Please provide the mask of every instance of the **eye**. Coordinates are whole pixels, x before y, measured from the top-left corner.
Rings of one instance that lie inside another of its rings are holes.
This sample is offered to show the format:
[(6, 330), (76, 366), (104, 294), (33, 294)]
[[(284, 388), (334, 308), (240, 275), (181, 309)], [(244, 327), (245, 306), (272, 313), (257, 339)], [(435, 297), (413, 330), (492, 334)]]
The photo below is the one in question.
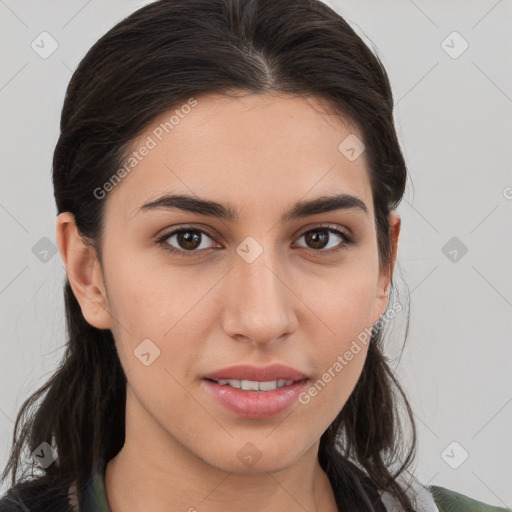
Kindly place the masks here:
[(346, 248), (348, 245), (353, 244), (353, 239), (345, 232), (330, 226), (320, 226), (309, 230), (302, 235), (299, 239), (305, 237), (307, 245), (305, 247), (316, 252), (336, 253)]
[[(200, 229), (191, 227), (183, 227), (165, 234), (158, 239), (157, 244), (165, 251), (180, 256), (193, 256), (214, 248), (210, 245), (209, 247), (206, 239), (214, 240), (207, 232)], [(349, 245), (353, 244), (354, 240), (345, 232), (332, 226), (319, 226), (305, 232), (299, 239), (305, 238), (307, 245), (300, 245), (300, 246), (317, 253), (336, 253), (344, 249)]]
[[(192, 256), (198, 253), (211, 248), (204, 244), (205, 237), (211, 240), (213, 239), (205, 231), (195, 228), (190, 228), (184, 227), (166, 234), (157, 240), (162, 249), (171, 253), (186, 256)], [(175, 247), (173, 244), (177, 245), (179, 247)]]

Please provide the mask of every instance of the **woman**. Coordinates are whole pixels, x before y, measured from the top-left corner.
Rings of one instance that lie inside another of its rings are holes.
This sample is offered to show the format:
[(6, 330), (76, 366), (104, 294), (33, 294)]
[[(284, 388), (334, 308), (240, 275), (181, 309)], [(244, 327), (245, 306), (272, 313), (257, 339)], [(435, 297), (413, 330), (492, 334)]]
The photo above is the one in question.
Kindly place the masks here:
[[(15, 424), (16, 438), (3, 478), (12, 472), (12, 487), (0, 502), (0, 510), (102, 511), (355, 510), (499, 510), (438, 486), (426, 487), (405, 474), (415, 455), (416, 437), (411, 409), (382, 352), (382, 329), (402, 307), (390, 291), (401, 223), (396, 210), (405, 188), (406, 167), (393, 125), (393, 100), (387, 75), (379, 61), (340, 16), (319, 1), (161, 0), (139, 10), (113, 28), (94, 45), (75, 72), (67, 90), (53, 163), (58, 245), (67, 270), (65, 294), (69, 339), (64, 361), (51, 380), (24, 403)], [(34, 467), (43, 469), (43, 475), (23, 482), (15, 480), (23, 448), (29, 447)], [(413, 439), (407, 448), (398, 415), (400, 398), (408, 414)], [(28, 408), (42, 397), (35, 415), (26, 419)]]

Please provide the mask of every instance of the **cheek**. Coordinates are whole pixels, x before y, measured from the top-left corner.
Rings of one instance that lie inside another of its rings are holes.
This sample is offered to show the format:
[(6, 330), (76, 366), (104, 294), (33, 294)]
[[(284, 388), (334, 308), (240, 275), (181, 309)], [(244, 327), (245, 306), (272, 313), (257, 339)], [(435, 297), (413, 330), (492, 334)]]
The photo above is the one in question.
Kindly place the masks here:
[(209, 313), (210, 300), (206, 294), (218, 280), (206, 276), (201, 279), (191, 277), (189, 273), (180, 269), (156, 268), (149, 265), (132, 265), (133, 259), (128, 259), (110, 267), (108, 286), (111, 311), (118, 323), (113, 331), (120, 360), (131, 389), (137, 399), (157, 416), (165, 418), (179, 410), (180, 418), (197, 418), (204, 422), (208, 421), (205, 409), (190, 399), (189, 385), (198, 360), (204, 348), (203, 343), (205, 328), (216, 320)]
[(320, 332), (314, 326), (318, 327), (318, 320), (310, 322), (308, 339), (314, 340), (315, 346), (310, 352), (315, 370), (315, 377), (310, 387), (306, 389), (298, 402), (307, 407), (313, 416), (324, 419), (326, 427), (331, 423), (346, 403), (360, 376), (364, 365), (370, 340), (373, 315), (376, 298), (376, 285), (378, 273), (375, 269), (360, 265), (357, 271), (340, 271), (331, 279), (322, 283), (322, 286), (311, 286), (309, 297), (312, 308), (321, 320), (323, 325)]
[(206, 274), (199, 277), (192, 267), (173, 267), (169, 265), (156, 264), (135, 253), (131, 256), (112, 261), (108, 269), (108, 282), (109, 302), (112, 313), (123, 327), (130, 333), (151, 337), (160, 338), (185, 317), (187, 313), (213, 285), (215, 281)]
[(377, 265), (369, 265), (362, 259), (320, 275), (302, 276), (301, 295), (303, 299), (326, 325), (334, 338), (340, 336), (344, 339), (348, 336), (356, 334), (358, 330), (371, 326), (374, 310), (376, 303), (378, 276), (378, 270)]
[(220, 276), (207, 273), (198, 277), (197, 272), (192, 267), (172, 268), (168, 266), (135, 263), (138, 258), (127, 258), (109, 266), (107, 284), (110, 310), (115, 321), (113, 331), (120, 358), (126, 373), (141, 366), (140, 354), (150, 352), (151, 366), (160, 367), (176, 375), (176, 368), (182, 374), (192, 370), (203, 348), (204, 336), (219, 317), (213, 306), (211, 293)]
[(327, 428), (341, 411), (349, 398), (360, 377), (367, 354), (367, 346), (361, 342), (347, 345), (345, 350), (341, 350), (333, 354), (329, 361), (317, 374), (310, 384), (301, 394), (298, 399), (300, 407), (304, 407), (308, 417), (321, 419), (323, 431)]
[[(328, 427), (344, 407), (359, 379), (365, 362), (371, 335), (371, 328), (367, 326), (368, 312), (363, 310), (366, 303), (361, 299), (361, 311), (355, 310), (352, 303), (345, 309), (339, 307), (337, 316), (330, 319), (335, 334), (318, 339), (311, 357), (313, 362), (314, 374), (310, 384), (299, 397), (299, 402), (305, 409), (309, 418), (321, 419), (323, 430)], [(311, 428), (315, 427), (313, 422)]]

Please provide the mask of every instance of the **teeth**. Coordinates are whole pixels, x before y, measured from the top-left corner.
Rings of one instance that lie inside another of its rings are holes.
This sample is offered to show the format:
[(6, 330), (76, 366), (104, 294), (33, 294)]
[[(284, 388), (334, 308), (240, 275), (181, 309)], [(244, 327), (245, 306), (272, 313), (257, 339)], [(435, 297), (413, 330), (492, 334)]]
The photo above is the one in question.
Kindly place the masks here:
[(242, 380), (241, 383), (241, 389), (245, 390), (254, 391), (258, 391), (259, 387), (259, 383), (256, 381)]
[(260, 382), (258, 386), (258, 389), (262, 391), (269, 391), (277, 389), (278, 385), (278, 381), (267, 381), (265, 382)]
[(281, 387), (288, 386), (293, 384), (293, 380), (288, 380), (282, 379), (271, 381), (264, 381), (264, 382), (244, 380), (220, 379), (216, 382), (221, 385), (228, 385), (234, 388), (251, 391), (271, 391)]

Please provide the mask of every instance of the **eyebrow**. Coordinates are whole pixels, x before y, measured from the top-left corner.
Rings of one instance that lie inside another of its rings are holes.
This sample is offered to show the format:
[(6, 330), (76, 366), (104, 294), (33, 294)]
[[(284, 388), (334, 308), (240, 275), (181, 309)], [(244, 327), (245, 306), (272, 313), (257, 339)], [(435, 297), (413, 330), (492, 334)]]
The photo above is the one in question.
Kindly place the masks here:
[[(228, 204), (225, 205), (212, 200), (208, 200), (187, 195), (178, 194), (174, 195), (166, 195), (152, 201), (143, 204), (136, 213), (137, 214), (143, 211), (148, 211), (162, 209), (177, 209), (198, 214), (217, 218), (233, 222), (237, 220), (239, 216), (238, 211), (235, 206)], [(313, 215), (339, 210), (357, 209), (362, 211), (367, 214), (368, 210), (364, 202), (357, 197), (349, 194), (338, 194), (340, 195), (318, 197), (312, 200), (300, 201), (295, 204), (292, 209), (283, 213), (281, 221), (291, 221)]]

